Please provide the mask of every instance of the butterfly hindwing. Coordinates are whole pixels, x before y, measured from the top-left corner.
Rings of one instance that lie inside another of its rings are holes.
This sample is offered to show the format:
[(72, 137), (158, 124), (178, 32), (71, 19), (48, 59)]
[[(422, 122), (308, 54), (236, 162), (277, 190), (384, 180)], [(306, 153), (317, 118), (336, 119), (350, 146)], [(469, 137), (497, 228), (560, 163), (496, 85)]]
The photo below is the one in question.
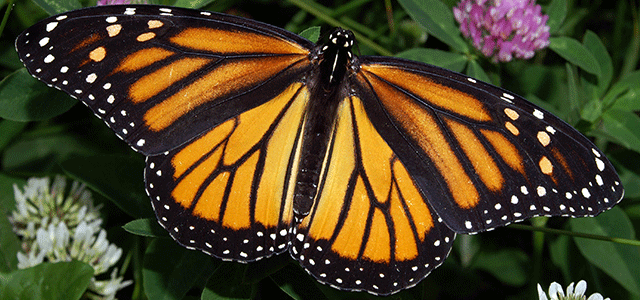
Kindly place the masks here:
[[(590, 141), (557, 117), (504, 90), (443, 69), (403, 60), (368, 57), (363, 64), (359, 79), (363, 94), (368, 94), (372, 101), (366, 106), (373, 116), (378, 116), (376, 127), (397, 153), (426, 197), (448, 226), (458, 232), (479, 232), (535, 216), (592, 216), (615, 205), (622, 197), (623, 191), (614, 168), (599, 150)], [(383, 107), (384, 113), (373, 110), (379, 106)], [(395, 126), (380, 125), (388, 122)]]
[(273, 98), (289, 83), (293, 81), (308, 64), (305, 59), (312, 44), (306, 40), (276, 27), (222, 14), (156, 6), (113, 6), (79, 10), (47, 19), (35, 25), (19, 36), (16, 45), (21, 59), (33, 75), (49, 85), (60, 89), (81, 100), (125, 141), (135, 149), (146, 155), (157, 154), (174, 148), (245, 110), (255, 107)]
[(372, 291), (376, 293), (386, 294), (415, 285), (446, 258), (451, 248), (455, 233), (445, 226), (421, 195), (403, 164), (374, 128), (367, 116), (361, 100), (355, 96), (345, 98), (339, 107), (317, 198), (309, 214), (296, 229), (290, 253), (318, 280), (343, 289)]
[(307, 90), (299, 83), (295, 83), (272, 100), (227, 121), (185, 145), (163, 154), (148, 157), (145, 175), (148, 193), (160, 222), (179, 243), (191, 248), (196, 248), (220, 258), (244, 262), (258, 259), (276, 253), (282, 253), (288, 249), (289, 233), (293, 221), (291, 180), (295, 167), (295, 159), (304, 110), (309, 100)]

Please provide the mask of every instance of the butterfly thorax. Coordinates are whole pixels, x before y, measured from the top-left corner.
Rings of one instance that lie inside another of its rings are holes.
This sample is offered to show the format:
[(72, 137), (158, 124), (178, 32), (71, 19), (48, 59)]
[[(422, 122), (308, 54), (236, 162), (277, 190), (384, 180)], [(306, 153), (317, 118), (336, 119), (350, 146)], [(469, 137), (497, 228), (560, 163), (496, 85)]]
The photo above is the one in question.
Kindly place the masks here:
[(346, 30), (337, 27), (329, 36), (329, 40), (326, 44), (318, 46), (317, 51), (319, 61), (310, 78), (315, 78), (320, 80), (314, 80), (315, 84), (309, 86), (310, 94), (315, 96), (311, 100), (305, 118), (300, 151), (301, 157), (297, 175), (293, 208), (294, 212), (300, 219), (308, 214), (315, 200), (322, 181), (322, 170), (326, 168), (327, 155), (335, 125), (337, 110), (341, 100), (346, 96), (343, 92), (348, 89), (339, 88), (346, 83), (346, 79), (348, 67), (353, 58), (351, 51), (354, 41), (353, 32)]

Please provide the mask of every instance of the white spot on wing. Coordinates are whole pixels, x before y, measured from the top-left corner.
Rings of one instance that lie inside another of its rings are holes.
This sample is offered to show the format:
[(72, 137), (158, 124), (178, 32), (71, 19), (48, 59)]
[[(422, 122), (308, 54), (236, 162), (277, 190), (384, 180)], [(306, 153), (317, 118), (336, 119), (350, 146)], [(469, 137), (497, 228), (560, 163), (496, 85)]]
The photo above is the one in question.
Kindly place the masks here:
[(533, 115), (537, 118), (539, 119), (543, 119), (544, 117), (544, 113), (537, 109), (534, 109)]
[(595, 159), (595, 160), (597, 167), (600, 170), (598, 171), (603, 171), (605, 169), (605, 165), (603, 161), (598, 158)]
[(46, 31), (49, 32), (50, 32), (56, 28), (58, 24), (58, 22), (51, 22), (46, 25)]
[(86, 82), (88, 83), (92, 83), (97, 79), (97, 75), (94, 73), (89, 74), (86, 78)]
[(43, 61), (45, 62), (43, 63), (48, 63), (46, 64), (53, 62), (55, 58), (53, 55), (50, 54), (46, 56)]
[(42, 47), (43, 47), (48, 44), (49, 40), (50, 40), (49, 37), (45, 37), (43, 38), (39, 41), (39, 45)]

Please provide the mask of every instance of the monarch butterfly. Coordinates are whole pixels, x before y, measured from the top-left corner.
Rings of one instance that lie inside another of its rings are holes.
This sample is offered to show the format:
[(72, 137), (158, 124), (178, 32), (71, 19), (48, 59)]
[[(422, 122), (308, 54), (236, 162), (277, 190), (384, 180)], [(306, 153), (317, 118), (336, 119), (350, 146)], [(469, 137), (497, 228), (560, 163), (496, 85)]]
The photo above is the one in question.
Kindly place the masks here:
[(611, 163), (589, 140), (560, 119), (508, 91), (438, 67), (391, 57), (355, 56), (351, 50), (356, 42), (350, 30), (332, 30), (327, 43), (318, 45), (285, 30), (255, 21), (219, 13), (148, 5), (129, 5), (86, 8), (47, 18), (23, 32), (15, 42), (19, 57), (34, 77), (79, 99), (135, 150), (146, 156), (145, 183), (159, 222), (179, 244), (225, 260), (248, 262), (288, 251), (316, 280), (340, 289), (387, 295), (415, 285), (446, 259), (457, 233), (477, 233), (535, 216), (593, 216), (615, 205), (623, 196), (623, 188)]

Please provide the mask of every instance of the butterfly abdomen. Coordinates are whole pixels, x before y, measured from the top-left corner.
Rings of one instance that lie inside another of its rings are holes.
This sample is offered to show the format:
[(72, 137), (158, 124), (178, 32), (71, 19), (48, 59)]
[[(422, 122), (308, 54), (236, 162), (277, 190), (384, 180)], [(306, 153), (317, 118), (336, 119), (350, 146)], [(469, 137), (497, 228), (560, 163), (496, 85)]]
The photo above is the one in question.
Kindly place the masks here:
[(326, 169), (325, 162), (331, 140), (335, 126), (335, 118), (341, 97), (339, 93), (331, 92), (328, 93), (323, 91), (323, 84), (311, 86), (312, 89), (319, 90), (315, 93), (323, 96), (311, 100), (305, 117), (300, 155), (299, 165), (295, 184), (293, 209), (295, 214), (301, 217), (308, 215), (318, 192), (320, 185), (322, 170)]
[(321, 186), (321, 177), (328, 166), (326, 164), (329, 147), (336, 126), (335, 121), (340, 102), (347, 96), (343, 94), (344, 89), (335, 87), (345, 84), (345, 75), (347, 74), (348, 66), (352, 58), (351, 49), (354, 43), (353, 35), (350, 31), (338, 28), (329, 37), (329, 43), (319, 46), (316, 52), (321, 56), (317, 66), (311, 72), (309, 77), (314, 84), (308, 84), (312, 95), (318, 95), (311, 100), (305, 119), (299, 165), (294, 196), (293, 210), (298, 216), (303, 217), (307, 215), (311, 209)]

